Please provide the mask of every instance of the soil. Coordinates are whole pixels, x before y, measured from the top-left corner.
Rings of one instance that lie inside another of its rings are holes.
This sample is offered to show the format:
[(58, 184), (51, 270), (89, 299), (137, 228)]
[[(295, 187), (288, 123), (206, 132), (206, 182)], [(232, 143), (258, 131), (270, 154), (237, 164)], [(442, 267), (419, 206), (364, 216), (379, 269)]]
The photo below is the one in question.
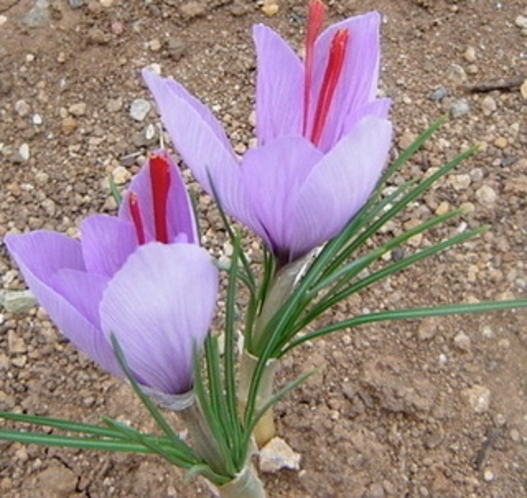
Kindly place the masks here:
[[(136, 98), (150, 99), (138, 75), (141, 68), (155, 63), (204, 101), (224, 123), (238, 153), (252, 144), (252, 112), (255, 62), (249, 27), (258, 21), (272, 26), (301, 50), (305, 2), (278, 0), (279, 13), (267, 17), (253, 1), (108, 0), (58, 1), (0, 0), (0, 234), (44, 228), (75, 235), (79, 221), (90, 212), (115, 212), (106, 177), (111, 173), (122, 188), (150, 149), (159, 143), (158, 119), (153, 108), (141, 122), (130, 117), (130, 105)], [(286, 358), (277, 380), (281, 383), (316, 365), (323, 369), (278, 404), (278, 432), (302, 458), (299, 470), (262, 474), (270, 497), (435, 497), (520, 498), (527, 494), (527, 313), (521, 311), (363, 326), (309, 343)], [(388, 237), (438, 213), (463, 205), (465, 214), (407, 243), (404, 250), (410, 252), (472, 227), (491, 224), (490, 231), (360, 293), (322, 319), (321, 323), (372, 310), (525, 296), (527, 251), (527, 97), (518, 86), (527, 76), (527, 28), (521, 16), (527, 16), (524, 0), (352, 0), (328, 2), (328, 22), (373, 9), (383, 13), (381, 93), (392, 97), (395, 128), (394, 156), (431, 122), (446, 113), (454, 116), (396, 176), (393, 184), (422, 175), (475, 143), (480, 151), (400, 215), (379, 237)], [(4, 310), (0, 316), (0, 410), (21, 411), (95, 422), (104, 414), (149, 431), (153, 425), (127, 386), (97, 369), (60, 336), (41, 309), (34, 307), (16, 315)], [(0, 442), (0, 495), (8, 498), (133, 497), (208, 497), (211, 493), (200, 480), (185, 480), (183, 473), (153, 456), (98, 453)], [(225, 252), (227, 239), (209, 198), (200, 195), (200, 213), (205, 245), (218, 256)], [(2, 246), (0, 260), (3, 290), (25, 289), (12, 261)], [(508, 80), (501, 88), (493, 83)]]

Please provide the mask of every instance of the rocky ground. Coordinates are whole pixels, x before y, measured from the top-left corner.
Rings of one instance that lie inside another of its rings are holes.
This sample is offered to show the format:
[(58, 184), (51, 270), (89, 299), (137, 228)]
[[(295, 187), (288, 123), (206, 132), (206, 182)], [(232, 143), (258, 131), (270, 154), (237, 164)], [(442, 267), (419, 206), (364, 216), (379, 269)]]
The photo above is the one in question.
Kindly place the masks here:
[[(108, 174), (122, 188), (139, 166), (146, 151), (159, 143), (160, 129), (156, 113), (138, 74), (141, 68), (155, 63), (205, 101), (225, 124), (238, 153), (252, 144), (251, 112), (255, 63), (249, 28), (255, 21), (269, 24), (301, 49), (305, 6), (302, 0), (278, 0), (279, 11), (262, 12), (260, 4), (247, 0), (182, 1), (178, 0), (0, 0), (0, 234), (46, 228), (74, 235), (79, 221), (88, 213), (116, 210), (108, 191)], [(271, 497), (445, 497), (519, 498), (527, 495), (527, 332), (525, 311), (366, 326), (322, 339), (303, 347), (286, 359), (279, 377), (280, 383), (318, 364), (323, 370), (280, 403), (277, 409), (279, 433), (301, 457), (300, 469), (262, 474)], [(396, 135), (394, 155), (437, 117), (446, 113), (453, 117), (394, 180), (417, 178), (475, 143), (480, 150), (387, 227), (386, 237), (436, 214), (464, 204), (466, 215), (407, 244), (410, 252), (477, 225), (493, 225), (486, 234), (391, 278), (334, 310), (337, 317), (373, 310), (463, 301), (526, 296), (527, 128), (527, 9), (524, 0), (352, 0), (328, 2), (332, 21), (375, 8), (384, 14), (381, 93), (392, 97)], [(0, 315), (0, 409), (59, 416), (94, 422), (104, 413), (147, 430), (152, 425), (126, 385), (100, 372), (57, 333), (43, 311), (28, 304), (18, 272), (2, 246), (0, 260), (3, 308)], [(54, 449), (0, 442), (0, 495), (8, 498), (133, 497), (194, 497), (211, 495), (201, 481), (185, 481), (181, 472), (156, 458)], [(217, 256), (223, 254), (227, 240), (208, 197), (200, 196), (204, 242)]]

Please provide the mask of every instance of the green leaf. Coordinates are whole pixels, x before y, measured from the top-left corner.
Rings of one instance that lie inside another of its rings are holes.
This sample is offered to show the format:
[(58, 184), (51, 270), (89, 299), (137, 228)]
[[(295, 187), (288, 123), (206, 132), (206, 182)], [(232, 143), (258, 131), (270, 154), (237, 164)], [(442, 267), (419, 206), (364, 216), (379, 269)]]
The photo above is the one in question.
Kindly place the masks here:
[(422, 307), (410, 308), (377, 312), (361, 315), (350, 319), (341, 321), (308, 333), (292, 342), (288, 347), (287, 350), (293, 349), (303, 343), (333, 332), (365, 324), (393, 320), (406, 320), (437, 316), (441, 316), (457, 314), (478, 313), (482, 313), (515, 309), (520, 308), (527, 308), (527, 299), (522, 299), (518, 300), (494, 301), (487, 301), (476, 303), (465, 303), (442, 305), (431, 307)]

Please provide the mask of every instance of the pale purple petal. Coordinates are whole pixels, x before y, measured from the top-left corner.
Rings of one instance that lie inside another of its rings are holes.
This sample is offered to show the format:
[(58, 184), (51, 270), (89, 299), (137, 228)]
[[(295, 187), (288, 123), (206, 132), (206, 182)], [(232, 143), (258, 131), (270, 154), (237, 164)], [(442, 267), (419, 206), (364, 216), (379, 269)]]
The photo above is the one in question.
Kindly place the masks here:
[[(107, 371), (115, 375), (121, 376), (121, 372), (110, 343), (107, 338), (102, 332), (99, 313), (99, 306), (104, 292), (110, 280), (107, 276), (91, 274), (71, 269), (63, 269), (54, 274), (50, 280), (51, 285), (61, 297), (68, 301), (68, 307), (63, 308), (59, 315), (48, 306), (44, 306), (50, 316), (59, 328), (77, 348)], [(90, 324), (90, 328), (86, 328), (86, 321)], [(69, 310), (69, 305), (73, 308), (74, 312)], [(59, 304), (59, 297), (54, 304)]]
[(88, 272), (111, 277), (124, 263), (128, 257), (137, 247), (138, 243), (134, 228), (130, 222), (111, 216), (102, 214), (91, 216), (85, 219), (80, 226), (82, 251), (86, 268)]
[(366, 116), (373, 116), (382, 119), (387, 119), (391, 104), (391, 99), (387, 98), (380, 99), (377, 99), (355, 109), (350, 113), (346, 117), (343, 130), (343, 136), (348, 135), (356, 124)]
[(269, 141), (284, 135), (300, 135), (302, 131), (303, 66), (298, 57), (284, 40), (275, 32), (266, 26), (258, 24), (253, 27), (253, 37), (257, 54), (256, 107), (256, 128), (259, 145), (264, 145)]
[(172, 92), (164, 90), (158, 92), (156, 98), (163, 122), (171, 138), (174, 145), (201, 185), (209, 194), (213, 195), (212, 184), (223, 209), (228, 213), (258, 232), (261, 228), (252, 215), (246, 193), (241, 187), (240, 168), (237, 160), (232, 150), (224, 145), (199, 114), (187, 101), (175, 96)]
[(243, 158), (242, 169), (243, 186), (251, 200), (254, 213), (258, 219), (264, 231), (258, 233), (276, 253), (281, 252), (291, 244), (291, 219), (292, 209), (295, 205), (295, 197), (297, 192), (315, 164), (321, 159), (322, 153), (308, 141), (300, 137), (283, 137), (271, 142), (267, 145), (248, 150)]
[[(179, 170), (170, 157), (165, 151), (159, 150), (152, 154), (163, 155), (166, 159), (169, 166), (170, 183), (167, 201), (167, 218), (168, 240), (173, 241), (182, 238), (180, 234), (187, 234), (185, 241), (191, 243), (198, 242), (197, 228), (189, 196), (180, 174)], [(152, 187), (149, 159), (147, 159), (144, 165), (131, 181), (128, 191), (136, 194), (143, 223), (147, 243), (155, 239), (155, 228)], [(129, 205), (126, 200), (120, 204), (119, 217), (132, 222)]]
[(163, 115), (163, 109), (169, 96), (177, 97), (185, 101), (189, 106), (193, 108), (210, 129), (216, 137), (223, 145), (226, 149), (230, 149), (230, 143), (222, 126), (206, 106), (193, 96), (181, 85), (172, 79), (164, 78), (149, 70), (143, 69), (142, 74), (143, 78), (154, 98), (158, 106), (160, 114)]
[(364, 204), (374, 188), (384, 166), (391, 143), (392, 127), (389, 121), (373, 117), (366, 117), (355, 126), (350, 134), (341, 140), (312, 170), (298, 194), (296, 209), (291, 219), (292, 239), (295, 243), (291, 245), (291, 260), (295, 259), (337, 234)]
[(37, 231), (20, 235), (6, 235), (5, 244), (18, 265), (28, 286), (41, 306), (45, 309), (58, 328), (82, 351), (93, 360), (112, 373), (117, 373), (117, 366), (113, 358), (113, 354), (106, 339), (101, 332), (94, 308), (104, 285), (104, 277), (89, 278), (85, 271), (80, 243), (61, 234), (44, 231)]
[(332, 25), (323, 32), (318, 38), (315, 45), (312, 103), (316, 103), (326, 67), (332, 39), (337, 31), (341, 29), (347, 29), (349, 33), (349, 38), (345, 60), (342, 71), (329, 112), (325, 128), (319, 145), (322, 150), (327, 151), (343, 136), (345, 120), (353, 108), (359, 107), (374, 99), (377, 88), (379, 67), (380, 49), (380, 38), (379, 34), (380, 16), (378, 12), (371, 12), (363, 15), (354, 17)]
[(132, 255), (110, 283), (104, 295), (100, 308), (103, 329), (108, 336), (113, 333), (119, 342), (127, 362), (133, 373), (147, 386), (168, 394), (185, 393), (191, 386), (193, 347), (201, 347), (208, 332), (218, 291), (218, 274), (207, 252), (198, 246), (187, 244), (176, 244), (166, 245), (153, 242), (142, 246)]

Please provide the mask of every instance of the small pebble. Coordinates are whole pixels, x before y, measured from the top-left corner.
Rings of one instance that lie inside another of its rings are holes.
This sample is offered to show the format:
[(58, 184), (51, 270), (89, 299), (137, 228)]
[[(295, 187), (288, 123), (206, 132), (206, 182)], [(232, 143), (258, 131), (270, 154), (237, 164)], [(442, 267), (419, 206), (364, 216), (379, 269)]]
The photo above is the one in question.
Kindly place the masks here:
[(447, 88), (443, 86), (439, 86), (432, 92), (430, 96), (430, 100), (435, 101), (440, 101), (447, 96), (449, 92)]
[(507, 139), (504, 137), (499, 137), (495, 139), (494, 144), (497, 147), (501, 149), (503, 149), (507, 147), (508, 143)]
[(474, 385), (472, 388), (463, 389), (461, 393), (473, 410), (474, 412), (479, 414), (487, 412), (490, 406), (491, 394), (490, 390), (487, 387), (479, 385)]
[(67, 136), (72, 134), (76, 129), (77, 127), (77, 123), (75, 119), (71, 117), (67, 117), (62, 120), (61, 127), (62, 133)]
[(471, 62), (471, 63), (476, 61), (476, 52), (474, 47), (470, 46), (465, 50), (464, 57), (467, 62)]
[(522, 84), (520, 88), (520, 92), (521, 94), (523, 99), (527, 101), (527, 78)]
[(24, 117), (28, 115), (30, 111), (30, 107), (25, 100), (19, 100), (14, 104), (15, 109), (19, 116)]
[(460, 99), (453, 102), (450, 108), (450, 112), (453, 117), (459, 117), (468, 114), (470, 111), (470, 107), (468, 101), (465, 99)]
[(459, 332), (454, 338), (454, 343), (456, 347), (460, 350), (464, 352), (466, 352), (470, 351), (471, 346), (471, 342), (469, 337), (463, 332)]
[(131, 174), (125, 167), (121, 166), (117, 166), (112, 172), (112, 174), (114, 181), (116, 185), (122, 185), (126, 183), (131, 178)]
[(516, 26), (520, 28), (521, 29), (527, 29), (527, 16), (520, 15), (516, 17), (515, 22)]
[(484, 472), (483, 477), (486, 482), (490, 482), (494, 480), (494, 476), (493, 472), (489, 469), (485, 469)]
[(497, 196), (496, 192), (493, 188), (487, 185), (483, 185), (483, 186), (479, 188), (476, 192), (476, 197), (478, 201), (481, 205), (488, 206), (492, 206), (496, 202)]
[(281, 469), (299, 470), (301, 455), (293, 451), (285, 441), (280, 438), (276, 437), (270, 440), (259, 452), (260, 468), (262, 472), (276, 472)]
[(21, 158), (25, 161), (26, 161), (29, 159), (30, 155), (30, 151), (29, 146), (27, 143), (23, 143), (19, 148), (19, 154)]
[(71, 104), (67, 111), (72, 115), (76, 117), (79, 117), (85, 115), (86, 113), (87, 108), (87, 104), (83, 102), (82, 102)]
[(481, 108), (485, 116), (489, 116), (494, 112), (497, 110), (497, 104), (494, 98), (489, 95), (488, 95), (486, 96), (485, 96), (481, 103)]
[(156, 135), (156, 127), (152, 123), (148, 125), (145, 130), (145, 138), (149, 141), (153, 139)]
[(37, 126), (42, 124), (42, 117), (38, 114), (34, 114), (32, 118), (32, 123)]
[(111, 29), (112, 33), (118, 36), (122, 34), (124, 31), (124, 25), (122, 22), (118, 21), (114, 21), (111, 25)]
[(130, 115), (135, 121), (142, 122), (146, 117), (150, 111), (152, 106), (149, 101), (141, 98), (135, 100), (131, 103), (130, 110)]
[(120, 111), (122, 109), (123, 103), (121, 98), (117, 98), (115, 99), (111, 99), (107, 102), (106, 107), (107, 111), (113, 113)]
[(279, 7), (275, 0), (264, 0), (264, 3), (262, 7), (262, 10), (266, 16), (272, 16), (278, 13), (279, 9)]
[(462, 67), (457, 64), (452, 64), (447, 71), (447, 78), (451, 81), (456, 84), (463, 84), (467, 80), (467, 76), (465, 71)]

